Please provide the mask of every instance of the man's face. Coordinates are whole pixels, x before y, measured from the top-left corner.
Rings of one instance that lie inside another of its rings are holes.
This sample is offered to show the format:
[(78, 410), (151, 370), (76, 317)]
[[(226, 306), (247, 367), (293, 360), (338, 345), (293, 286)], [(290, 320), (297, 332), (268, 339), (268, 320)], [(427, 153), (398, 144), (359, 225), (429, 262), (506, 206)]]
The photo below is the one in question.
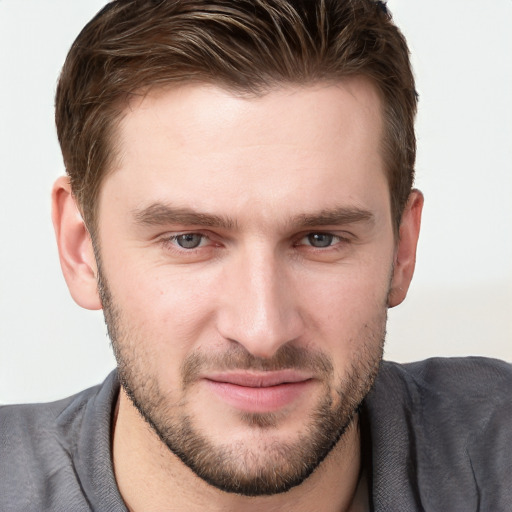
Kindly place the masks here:
[(380, 148), (382, 125), (379, 96), (367, 81), (354, 78), (333, 86), (281, 88), (258, 98), (242, 98), (212, 86), (190, 86), (156, 91), (131, 104), (119, 128), (119, 165), (103, 182), (99, 205), (98, 255), (101, 259), (100, 282), (103, 304), (126, 392), (168, 447), (207, 482), (227, 491), (256, 495), (280, 492), (303, 481), (320, 463), (353, 420), (356, 409), (370, 387), (381, 358), (389, 289), (395, 248), (388, 188)]

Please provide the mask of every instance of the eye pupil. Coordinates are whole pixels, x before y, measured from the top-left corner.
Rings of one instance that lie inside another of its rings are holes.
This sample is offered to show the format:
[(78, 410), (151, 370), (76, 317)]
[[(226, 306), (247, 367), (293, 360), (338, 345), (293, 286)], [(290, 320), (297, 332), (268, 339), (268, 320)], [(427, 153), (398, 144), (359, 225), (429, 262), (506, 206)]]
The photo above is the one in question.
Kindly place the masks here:
[(311, 245), (315, 247), (327, 247), (331, 245), (333, 240), (333, 235), (322, 233), (315, 233), (308, 235), (308, 240)]
[(180, 235), (176, 237), (176, 241), (181, 248), (192, 249), (198, 247), (200, 244), (202, 239), (202, 235), (191, 233)]

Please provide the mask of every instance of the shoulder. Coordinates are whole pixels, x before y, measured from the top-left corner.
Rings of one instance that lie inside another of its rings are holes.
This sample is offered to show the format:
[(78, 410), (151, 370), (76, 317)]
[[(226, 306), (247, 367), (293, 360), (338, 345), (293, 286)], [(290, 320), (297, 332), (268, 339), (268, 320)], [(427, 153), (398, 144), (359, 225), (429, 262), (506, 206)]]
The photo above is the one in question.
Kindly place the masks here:
[(83, 407), (101, 386), (95, 386), (68, 397), (54, 402), (25, 404), (4, 405), (0, 406), (0, 424), (5, 428), (0, 430), (0, 434), (5, 434), (7, 426), (14, 427), (21, 423), (25, 425), (28, 421), (31, 428), (32, 425), (45, 426), (55, 425), (59, 417), (63, 414), (72, 412), (75, 414), (79, 414)]
[(512, 365), (500, 360), (478, 357), (465, 358), (434, 358), (418, 362), (403, 364), (384, 362), (379, 376), (381, 392), (395, 394), (395, 398), (410, 407), (416, 419), (421, 419), (421, 426), (434, 424), (436, 432), (441, 432), (443, 426), (447, 426), (447, 431), (459, 437), (466, 435), (468, 439), (473, 438), (486, 429), (501, 427), (511, 433), (512, 411)]
[[(6, 405), (0, 407), (0, 436), (2, 440), (1, 446), (2, 452), (16, 451), (19, 456), (23, 452), (29, 452), (31, 457), (37, 457), (38, 452), (44, 451), (47, 442), (51, 444), (58, 442), (62, 449), (66, 449), (66, 435), (75, 429), (81, 421), (85, 407), (97, 394), (101, 386), (95, 386), (67, 398), (53, 402), (45, 403)], [(38, 440), (35, 444), (34, 439)]]
[(419, 362), (403, 364), (384, 362), (368, 401), (372, 433), (384, 458), (389, 457), (389, 448), (402, 455), (401, 462), (409, 468), (402, 478), (410, 480), (409, 486), (416, 489), (422, 503), (432, 505), (434, 510), (461, 510), (479, 502), (483, 510), (505, 510), (512, 498), (512, 365), (502, 361), (478, 357), (463, 358), (434, 358)]
[(512, 385), (512, 364), (501, 360), (482, 357), (460, 357), (458, 358), (433, 358), (422, 361), (400, 365), (396, 363), (383, 363), (396, 368), (401, 368), (408, 374), (420, 385), (433, 388), (438, 387), (439, 391), (450, 389), (457, 393), (470, 391), (477, 394), (488, 394), (490, 390), (501, 391), (503, 386)]
[(399, 381), (402, 387), (413, 393), (418, 392), (424, 397), (431, 396), (440, 399), (455, 400), (459, 407), (474, 405), (483, 399), (484, 403), (511, 402), (512, 374), (512, 365), (504, 361), (481, 357), (462, 357), (460, 358), (433, 358), (417, 362), (403, 364), (384, 362), (381, 371), (381, 375), (384, 381)]
[(89, 510), (76, 474), (75, 460), (81, 436), (85, 430), (84, 426), (87, 410), (95, 406), (101, 392), (112, 378), (111, 376), (104, 385), (91, 388), (65, 399), (50, 403), (38, 404), (8, 405), (0, 407), (0, 492), (2, 499), (0, 506), (1, 510), (63, 510), (70, 506), (75, 510)]

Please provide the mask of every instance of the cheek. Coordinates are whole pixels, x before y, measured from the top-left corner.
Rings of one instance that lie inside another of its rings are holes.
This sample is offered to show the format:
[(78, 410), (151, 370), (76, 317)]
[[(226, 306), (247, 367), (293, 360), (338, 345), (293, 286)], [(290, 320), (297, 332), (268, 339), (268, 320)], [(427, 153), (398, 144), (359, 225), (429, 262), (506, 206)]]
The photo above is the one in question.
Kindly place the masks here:
[[(387, 309), (386, 305), (389, 286), (390, 272), (383, 272), (377, 268), (370, 272), (368, 266), (364, 271), (356, 266), (322, 277), (317, 275), (315, 279), (311, 278), (304, 288), (308, 292), (303, 294), (301, 300), (308, 319), (310, 337), (326, 349), (329, 344), (332, 350), (339, 351), (349, 354), (359, 346), (362, 338), (367, 339), (372, 338), (372, 332), (380, 332), (385, 321)], [(391, 264), (382, 262), (382, 268), (389, 268)]]
[(142, 336), (146, 345), (150, 344), (155, 353), (165, 354), (170, 352), (174, 354), (190, 350), (191, 344), (195, 343), (214, 315), (214, 304), (211, 297), (212, 283), (204, 276), (195, 275), (188, 271), (172, 272), (164, 267), (138, 269), (134, 265), (130, 272), (121, 274), (109, 280), (116, 303), (122, 311), (124, 320), (130, 328)]

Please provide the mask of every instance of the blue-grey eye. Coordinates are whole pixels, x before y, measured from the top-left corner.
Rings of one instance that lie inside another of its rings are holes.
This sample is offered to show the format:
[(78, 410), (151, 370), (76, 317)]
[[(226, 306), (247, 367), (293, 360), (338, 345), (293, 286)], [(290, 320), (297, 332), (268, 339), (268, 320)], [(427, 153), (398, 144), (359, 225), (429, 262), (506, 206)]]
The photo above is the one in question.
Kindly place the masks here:
[(177, 235), (175, 238), (177, 244), (181, 247), (187, 249), (193, 249), (198, 247), (201, 243), (203, 239), (203, 235), (194, 233), (185, 233), (187, 234)]
[(334, 235), (325, 233), (310, 233), (307, 237), (309, 244), (314, 247), (321, 248), (328, 247), (332, 244), (334, 239)]

